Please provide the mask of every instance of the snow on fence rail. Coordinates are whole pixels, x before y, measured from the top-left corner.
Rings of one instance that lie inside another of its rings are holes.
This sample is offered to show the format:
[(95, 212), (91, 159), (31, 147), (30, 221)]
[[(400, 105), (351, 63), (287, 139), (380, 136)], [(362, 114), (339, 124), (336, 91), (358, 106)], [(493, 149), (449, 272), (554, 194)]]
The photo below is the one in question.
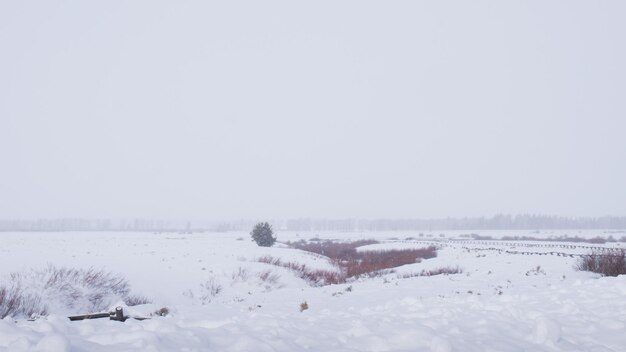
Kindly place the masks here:
[[(481, 248), (475, 248), (464, 246), (460, 247), (467, 250), (490, 250), (508, 254), (525, 255), (547, 255), (569, 257), (583, 257), (594, 256), (598, 257), (607, 256), (611, 256), (622, 253), (624, 249), (614, 247), (598, 246), (579, 245), (555, 243), (538, 243), (499, 241), (467, 240), (449, 240), (445, 241), (429, 240), (390, 240), (385, 242), (408, 243), (434, 246), (439, 247), (457, 247), (461, 245), (492, 246), (514, 247), (535, 248), (551, 248), (578, 249), (595, 252), (593, 254), (585, 253), (569, 253), (557, 251), (544, 252), (532, 251), (525, 251), (509, 250), (495, 247)], [(599, 254), (596, 252), (604, 252), (604, 254)]]

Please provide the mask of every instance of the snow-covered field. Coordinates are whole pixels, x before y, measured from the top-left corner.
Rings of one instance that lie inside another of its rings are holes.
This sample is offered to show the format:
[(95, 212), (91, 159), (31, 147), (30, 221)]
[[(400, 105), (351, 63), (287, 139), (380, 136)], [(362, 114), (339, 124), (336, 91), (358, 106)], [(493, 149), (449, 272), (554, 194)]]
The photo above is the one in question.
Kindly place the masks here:
[[(70, 322), (66, 315), (79, 313), (62, 306), (52, 306), (49, 317), (33, 320), (6, 318), (0, 321), (0, 351), (391, 351), (626, 351), (626, 276), (602, 278), (598, 275), (574, 270), (577, 258), (561, 254), (583, 254), (593, 247), (626, 247), (625, 243), (590, 244), (580, 243), (565, 247), (562, 242), (472, 241), (465, 235), (473, 233), (496, 238), (504, 236), (533, 236), (539, 238), (565, 235), (589, 238), (612, 235), (618, 239), (626, 234), (603, 231), (549, 231), (538, 233), (519, 231), (469, 231), (420, 233), (400, 232), (373, 233), (293, 233), (278, 231), (280, 242), (314, 238), (343, 240), (376, 239), (384, 243), (366, 246), (359, 250), (419, 248), (434, 244), (439, 247), (437, 257), (398, 268), (393, 273), (338, 285), (312, 287), (287, 269), (257, 262), (258, 258), (269, 255), (317, 269), (337, 270), (321, 256), (277, 245), (271, 248), (257, 247), (244, 232), (178, 234), (174, 233), (73, 232), (55, 233), (0, 233), (0, 283), (7, 283), (9, 274), (53, 265), (74, 268), (95, 268), (117, 273), (131, 284), (133, 293), (151, 298), (152, 304), (127, 307), (121, 302), (111, 302), (110, 308), (121, 305), (128, 314), (145, 316), (165, 306), (170, 312), (166, 317), (152, 316), (150, 320), (118, 322), (105, 319)], [(413, 277), (418, 272), (448, 266), (460, 266), (462, 274)], [(309, 309), (300, 311), (305, 301)]]

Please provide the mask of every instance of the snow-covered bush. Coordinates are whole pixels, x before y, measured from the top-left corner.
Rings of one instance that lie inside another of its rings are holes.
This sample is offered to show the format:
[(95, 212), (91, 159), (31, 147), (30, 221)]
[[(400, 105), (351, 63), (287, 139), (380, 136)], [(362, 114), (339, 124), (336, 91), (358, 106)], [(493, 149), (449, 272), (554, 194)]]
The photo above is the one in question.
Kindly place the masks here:
[(109, 308), (113, 304), (119, 301), (138, 301), (129, 295), (130, 287), (127, 281), (123, 278), (102, 270), (65, 268), (50, 265), (42, 269), (32, 269), (28, 271), (11, 273), (8, 278), (8, 285), (0, 288), (0, 316), (27, 317), (34, 315), (45, 315), (52, 312), (72, 313), (101, 311)]
[(273, 233), (272, 226), (266, 222), (257, 223), (253, 229), (250, 234), (252, 238), (257, 244), (259, 246), (266, 247), (270, 247), (275, 243), (276, 239)]
[(583, 271), (588, 271), (601, 274), (604, 276), (611, 276), (626, 275), (626, 251), (622, 249), (619, 250), (613, 250), (607, 253), (595, 250), (590, 254), (583, 256), (577, 264), (577, 269)]

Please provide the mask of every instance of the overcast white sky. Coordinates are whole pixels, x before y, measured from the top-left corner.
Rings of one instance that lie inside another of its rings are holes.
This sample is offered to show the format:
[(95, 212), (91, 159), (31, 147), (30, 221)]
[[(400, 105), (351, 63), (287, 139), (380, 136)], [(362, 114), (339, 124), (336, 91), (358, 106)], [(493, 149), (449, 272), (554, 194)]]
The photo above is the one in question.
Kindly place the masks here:
[(229, 219), (273, 217), (427, 217), (492, 215), (499, 212), (570, 215), (626, 215), (626, 1), (221, 1), (0, 1), (0, 218), (26, 218), (79, 216)]

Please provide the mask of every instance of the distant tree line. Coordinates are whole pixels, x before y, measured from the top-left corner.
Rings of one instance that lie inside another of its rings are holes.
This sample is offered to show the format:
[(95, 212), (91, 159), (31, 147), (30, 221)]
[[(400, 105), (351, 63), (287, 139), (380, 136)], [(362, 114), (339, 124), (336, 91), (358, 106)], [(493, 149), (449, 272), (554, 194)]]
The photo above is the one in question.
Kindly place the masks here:
[(294, 219), (286, 221), (286, 229), (293, 231), (398, 231), (421, 230), (500, 230), (515, 229), (528, 230), (551, 229), (626, 229), (626, 217), (615, 217), (611, 216), (599, 217), (570, 217), (535, 215), (508, 215), (501, 214), (491, 217), (457, 218), (423, 219), (342, 219), (338, 220), (326, 219)]
[(73, 218), (59, 218), (61, 219), (11, 220), (0, 220), (0, 231), (156, 231), (173, 230), (173, 231), (185, 229), (187, 226), (185, 222), (176, 222), (159, 220), (137, 219), (132, 219), (128, 220), (122, 219), (95, 219)]
[[(626, 217), (605, 216), (601, 217), (571, 217), (536, 215), (508, 215), (501, 214), (491, 217), (420, 219), (318, 219), (306, 218), (282, 220), (269, 219), (276, 230), (299, 231), (333, 231), (342, 232), (365, 231), (423, 231), (456, 230), (507, 230), (588, 229), (626, 229)], [(141, 219), (99, 219), (66, 218), (62, 219), (12, 220), (0, 220), (0, 231), (187, 231), (249, 231), (259, 220), (239, 220), (215, 222), (194, 222), (194, 227), (187, 221), (176, 221)]]

